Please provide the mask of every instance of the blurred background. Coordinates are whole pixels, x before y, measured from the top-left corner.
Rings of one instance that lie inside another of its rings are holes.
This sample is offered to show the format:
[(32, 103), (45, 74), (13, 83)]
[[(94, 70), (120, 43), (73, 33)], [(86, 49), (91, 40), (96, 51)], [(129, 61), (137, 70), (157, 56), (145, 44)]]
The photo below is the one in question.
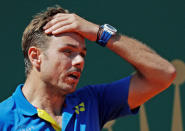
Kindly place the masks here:
[[(53, 5), (58, 4), (73, 13), (75, 13), (90, 21), (100, 25), (106, 23), (110, 24), (117, 28), (120, 33), (134, 38), (145, 43), (163, 57), (172, 62), (177, 69), (177, 78), (167, 90), (153, 98), (142, 106), (139, 114), (134, 116), (129, 116), (112, 121), (105, 125), (104, 131), (185, 131), (185, 103), (183, 100), (185, 100), (185, 0), (113, 0), (41, 0), (1, 0), (0, 10), (1, 14), (0, 23), (1, 28), (0, 33), (1, 42), (0, 49), (0, 74), (1, 85), (0, 90), (0, 101), (2, 101), (10, 96), (14, 91), (17, 85), (25, 81), (23, 56), (21, 50), (21, 40), (23, 31), (35, 14)], [(133, 67), (128, 63), (107, 49), (99, 46), (87, 40), (86, 42), (87, 48), (87, 54), (85, 66), (85, 69), (81, 78), (78, 88), (90, 84), (107, 83), (127, 76), (134, 72)]]

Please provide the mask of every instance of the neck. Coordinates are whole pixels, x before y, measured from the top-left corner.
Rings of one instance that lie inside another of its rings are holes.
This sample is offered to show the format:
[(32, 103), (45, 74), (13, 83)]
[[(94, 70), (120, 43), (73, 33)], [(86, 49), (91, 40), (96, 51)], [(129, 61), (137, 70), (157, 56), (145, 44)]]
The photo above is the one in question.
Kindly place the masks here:
[(49, 114), (53, 116), (57, 116), (61, 115), (62, 105), (64, 104), (65, 96), (66, 95), (60, 94), (62, 93), (56, 90), (52, 87), (47, 86), (44, 82), (39, 79), (39, 77), (32, 77), (31, 74), (30, 74), (25, 83), (22, 89), (24, 95), (29, 102), (34, 106), (40, 109), (46, 110)]

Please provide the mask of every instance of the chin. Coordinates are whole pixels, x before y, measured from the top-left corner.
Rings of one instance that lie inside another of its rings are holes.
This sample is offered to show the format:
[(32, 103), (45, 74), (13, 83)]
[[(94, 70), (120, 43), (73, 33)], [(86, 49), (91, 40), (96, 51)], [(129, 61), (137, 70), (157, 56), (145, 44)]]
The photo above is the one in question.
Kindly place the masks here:
[(60, 91), (66, 95), (67, 94), (69, 94), (75, 92), (76, 88), (76, 84), (64, 84), (66, 85), (62, 84), (64, 85), (60, 87)]

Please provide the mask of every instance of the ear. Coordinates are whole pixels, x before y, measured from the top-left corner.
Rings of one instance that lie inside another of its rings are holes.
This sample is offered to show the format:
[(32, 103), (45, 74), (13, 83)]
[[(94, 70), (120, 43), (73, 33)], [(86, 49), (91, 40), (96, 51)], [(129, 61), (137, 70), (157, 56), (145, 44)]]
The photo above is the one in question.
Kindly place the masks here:
[(34, 46), (33, 46), (31, 47), (30, 47), (28, 51), (28, 55), (29, 59), (32, 64), (32, 66), (38, 69), (40, 68), (41, 60), (41, 53), (40, 49)]

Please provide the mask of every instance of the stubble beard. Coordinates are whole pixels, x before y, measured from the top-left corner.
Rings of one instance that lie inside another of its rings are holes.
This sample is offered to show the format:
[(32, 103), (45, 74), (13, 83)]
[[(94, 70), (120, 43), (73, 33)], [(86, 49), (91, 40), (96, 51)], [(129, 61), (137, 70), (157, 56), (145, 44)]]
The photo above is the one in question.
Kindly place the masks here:
[(66, 95), (67, 94), (73, 93), (76, 89), (76, 87), (78, 83), (77, 81), (77, 83), (75, 82), (70, 83), (69, 81), (69, 83), (64, 81), (64, 80), (60, 81), (59, 82), (57, 88), (59, 89), (57, 90), (61, 92), (61, 93)]

